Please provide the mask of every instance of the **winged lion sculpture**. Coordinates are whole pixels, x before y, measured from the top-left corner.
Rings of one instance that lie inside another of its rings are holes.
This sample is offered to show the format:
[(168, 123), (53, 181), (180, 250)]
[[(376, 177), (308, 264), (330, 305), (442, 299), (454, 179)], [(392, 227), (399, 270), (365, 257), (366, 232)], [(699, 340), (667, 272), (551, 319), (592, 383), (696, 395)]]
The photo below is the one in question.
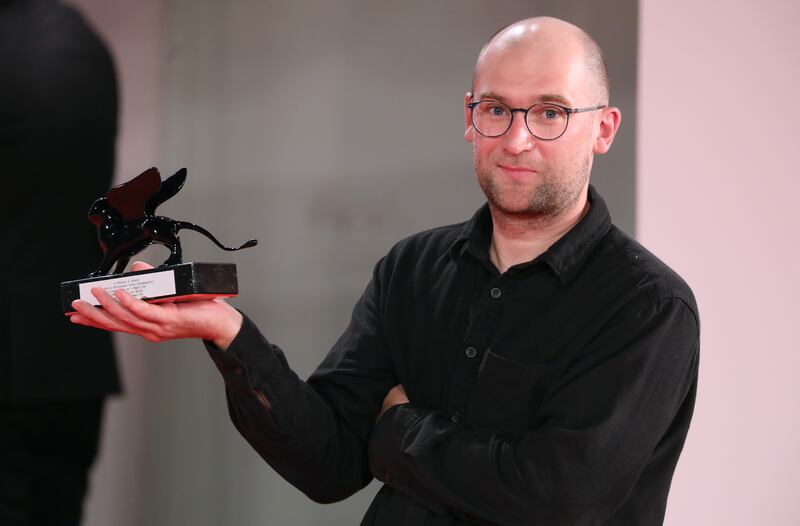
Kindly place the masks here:
[(188, 172), (184, 167), (162, 182), (158, 169), (153, 167), (131, 180), (111, 188), (106, 196), (96, 200), (89, 209), (88, 218), (97, 228), (99, 242), (103, 252), (103, 259), (98, 268), (88, 276), (95, 277), (107, 274), (116, 262), (115, 274), (123, 272), (131, 258), (151, 244), (162, 244), (170, 249), (170, 256), (161, 266), (182, 264), (182, 252), (178, 232), (184, 228), (203, 234), (223, 250), (234, 251), (255, 246), (258, 240), (252, 239), (236, 248), (227, 247), (218, 241), (213, 234), (196, 224), (155, 215), (156, 208), (177, 193), (184, 185)]

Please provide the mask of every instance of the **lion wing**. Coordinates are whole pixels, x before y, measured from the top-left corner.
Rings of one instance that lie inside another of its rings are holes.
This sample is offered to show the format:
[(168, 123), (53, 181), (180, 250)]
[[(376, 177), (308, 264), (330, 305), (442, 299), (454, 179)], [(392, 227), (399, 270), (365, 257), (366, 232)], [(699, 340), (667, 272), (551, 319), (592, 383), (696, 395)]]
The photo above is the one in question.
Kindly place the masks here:
[(157, 168), (152, 167), (133, 179), (110, 189), (106, 197), (109, 205), (119, 212), (124, 220), (133, 221), (146, 217), (146, 204), (158, 193), (161, 186), (161, 177)]
[(148, 199), (144, 206), (145, 212), (149, 215), (155, 215), (155, 211), (157, 207), (178, 193), (184, 184), (187, 176), (187, 168), (181, 168), (177, 172), (161, 183), (160, 187), (157, 192)]

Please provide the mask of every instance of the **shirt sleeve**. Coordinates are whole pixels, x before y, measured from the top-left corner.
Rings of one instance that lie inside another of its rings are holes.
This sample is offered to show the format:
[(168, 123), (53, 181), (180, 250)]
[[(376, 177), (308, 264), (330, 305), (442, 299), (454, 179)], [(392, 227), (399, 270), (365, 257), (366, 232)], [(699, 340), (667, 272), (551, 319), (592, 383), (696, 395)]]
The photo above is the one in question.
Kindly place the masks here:
[[(599, 524), (609, 518), (625, 499), (678, 414), (688, 410), (689, 419), (694, 401), (691, 388), (696, 383), (699, 346), (699, 330), (693, 310), (680, 299), (668, 299), (625, 307), (565, 371), (527, 431), (513, 436), (496, 429), (468, 429), (437, 412), (414, 407), (413, 403), (393, 407), (378, 420), (369, 444), (369, 457), (374, 476), (437, 512), (453, 514), (466, 520), (505, 525), (536, 524), (558, 525)], [(679, 438), (682, 445), (689, 422)]]
[[(307, 382), (300, 379), (291, 369), (283, 352), (264, 337), (245, 315), (241, 331), (224, 353), (209, 342), (205, 342), (208, 351), (224, 378), (230, 417), (238, 430), (252, 446), (280, 475), (315, 501), (325, 503), (342, 500), (367, 485), (372, 478), (367, 455), (367, 442), (384, 396), (396, 382), (382, 339), (379, 325), (377, 267), (375, 276), (354, 308), (350, 324), (317, 370)], [(260, 395), (266, 398), (269, 408), (259, 400)]]

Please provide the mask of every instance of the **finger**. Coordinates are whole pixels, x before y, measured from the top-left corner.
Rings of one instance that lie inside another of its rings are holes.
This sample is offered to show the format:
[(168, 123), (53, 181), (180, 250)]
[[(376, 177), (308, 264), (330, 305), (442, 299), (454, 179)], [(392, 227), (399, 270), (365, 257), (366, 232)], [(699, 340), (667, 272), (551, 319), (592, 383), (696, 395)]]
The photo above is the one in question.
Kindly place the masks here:
[(125, 290), (119, 289), (115, 293), (116, 297), (123, 306), (140, 319), (157, 324), (169, 323), (171, 321), (169, 317), (161, 306), (148, 303), (140, 299), (134, 297)]
[(131, 266), (131, 271), (137, 271), (148, 270), (154, 268), (153, 266), (145, 262), (141, 261), (135, 261)]
[[(104, 289), (95, 287), (91, 291), (104, 309), (95, 308), (86, 302), (73, 302), (73, 307), (89, 319), (87, 325), (107, 330), (138, 335), (150, 341), (160, 341), (164, 340), (160, 327), (147, 323), (142, 323), (136, 320), (134, 315), (132, 324), (119, 317), (126, 317), (125, 311), (113, 297)], [(85, 305), (77, 305), (83, 303)]]
[(70, 321), (73, 323), (89, 327), (105, 330), (113, 330), (116, 332), (125, 332), (119, 328), (119, 330), (110, 328), (105, 325), (98, 323), (94, 320), (86, 316), (76, 314), (70, 315)]
[(110, 331), (123, 332), (131, 332), (129, 327), (125, 326), (103, 309), (97, 308), (85, 301), (81, 300), (74, 300), (71, 305), (78, 314), (70, 317), (73, 322)]
[(129, 334), (139, 336), (151, 342), (157, 342), (164, 341), (159, 336), (152, 334), (135, 331), (129, 329), (121, 325), (118, 327), (109, 327), (105, 322), (101, 323), (97, 323), (93, 320), (81, 315), (74, 314), (69, 317), (71, 322), (80, 325), (103, 330)]
[(141, 332), (136, 327), (125, 320), (124, 312), (121, 308), (116, 300), (104, 289), (98, 287), (91, 289), (91, 293), (95, 296), (101, 308), (97, 308), (90, 306), (81, 312), (81, 314), (88, 316), (93, 323), (98, 324), (103, 328), (120, 332), (133, 333)]
[(98, 327), (93, 323), (92, 323), (90, 319), (84, 316), (77, 314), (73, 314), (69, 316), (69, 321), (75, 324), (91, 327), (100, 328), (102, 329), (102, 327)]
[(91, 292), (99, 302), (103, 309), (92, 309), (92, 314), (95, 314), (94, 321), (110, 324), (114, 330), (136, 334), (143, 334), (152, 331), (153, 327), (145, 324), (137, 323), (136, 317), (132, 315), (113, 297), (104, 289), (99, 287), (91, 288)]
[[(138, 334), (151, 333), (158, 333), (160, 328), (149, 321), (135, 315), (119, 301), (103, 290), (102, 300), (98, 299), (109, 314), (132, 329)], [(120, 290), (116, 290), (115, 296), (119, 297)]]

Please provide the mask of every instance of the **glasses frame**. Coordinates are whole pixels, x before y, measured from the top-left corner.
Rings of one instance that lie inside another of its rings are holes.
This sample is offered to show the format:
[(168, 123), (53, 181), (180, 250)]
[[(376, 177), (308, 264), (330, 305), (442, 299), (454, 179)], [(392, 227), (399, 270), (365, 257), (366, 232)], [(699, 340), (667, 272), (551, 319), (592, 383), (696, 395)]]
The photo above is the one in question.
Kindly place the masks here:
[[(589, 107), (579, 108), (570, 108), (557, 103), (547, 102), (542, 102), (534, 104), (526, 109), (524, 108), (513, 108), (502, 102), (491, 99), (469, 102), (466, 106), (471, 110), (471, 122), (474, 129), (481, 135), (485, 137), (494, 138), (501, 137), (512, 127), (515, 113), (519, 112), (524, 114), (524, 121), (527, 128), (531, 135), (542, 141), (551, 141), (556, 140), (562, 136), (567, 130), (570, 120), (571, 114), (595, 111), (608, 107), (606, 104)], [(533, 132), (530, 127), (527, 120), (528, 112), (535, 107), (542, 105), (554, 106), (562, 109), (567, 114), (567, 120), (564, 129), (557, 137), (547, 139), (540, 137)], [(474, 121), (474, 108), (479, 104), (485, 102), (493, 102), (507, 107), (512, 115), (507, 128), (502, 133), (495, 135), (487, 135), (479, 130)]]

